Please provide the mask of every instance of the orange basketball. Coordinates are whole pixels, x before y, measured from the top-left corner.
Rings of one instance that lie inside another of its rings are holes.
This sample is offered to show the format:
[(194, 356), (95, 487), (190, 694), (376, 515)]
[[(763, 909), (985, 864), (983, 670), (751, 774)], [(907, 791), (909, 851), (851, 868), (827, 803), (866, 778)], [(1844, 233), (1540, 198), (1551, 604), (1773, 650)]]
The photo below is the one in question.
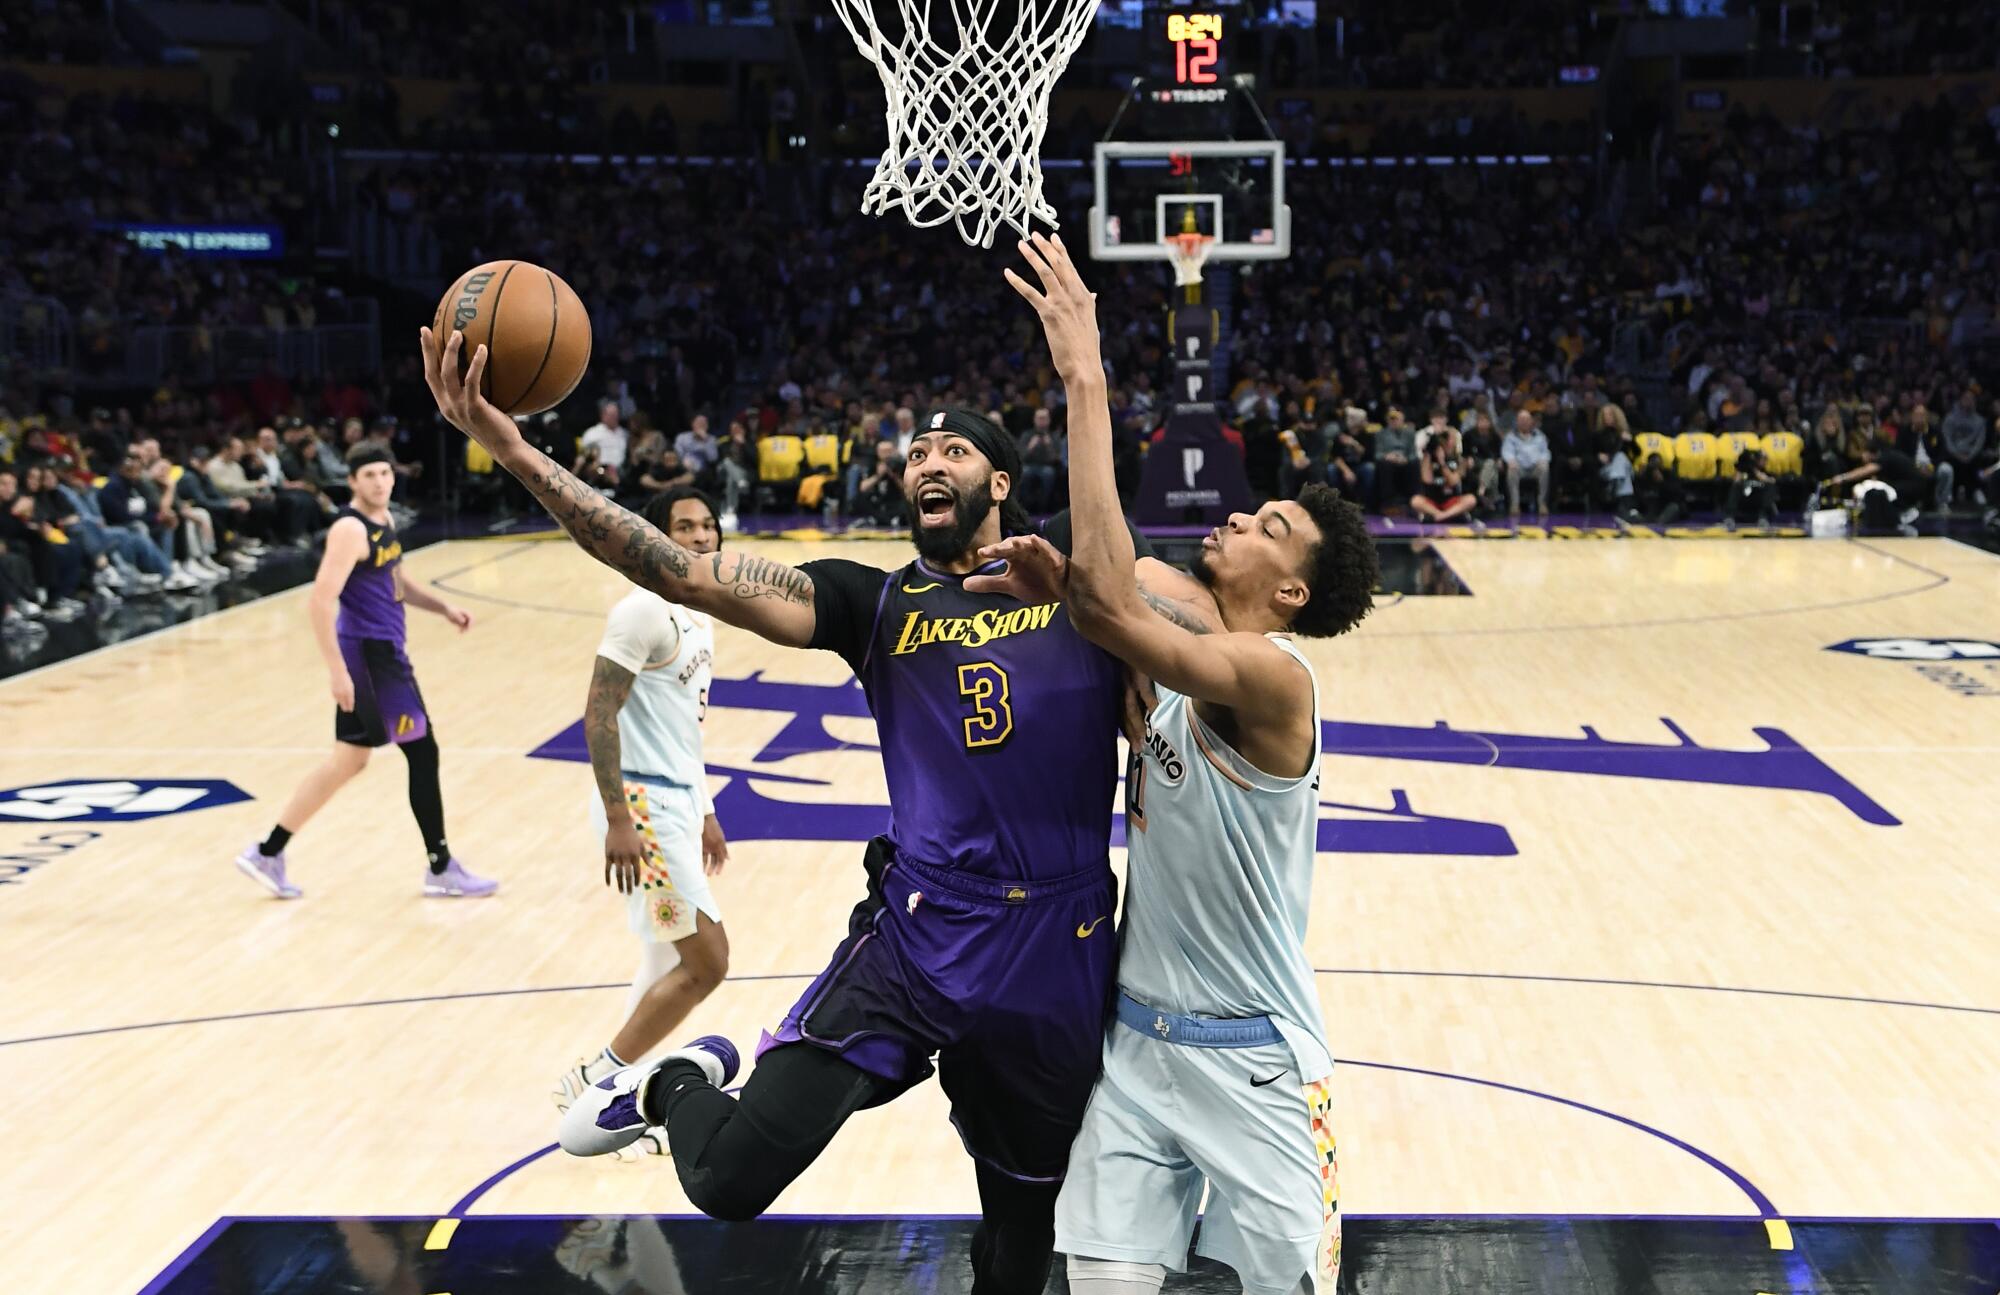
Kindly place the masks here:
[(464, 334), (459, 357), (462, 375), (480, 343), (489, 349), (480, 394), (510, 416), (544, 412), (566, 398), (583, 378), (591, 353), (592, 334), (587, 312), (570, 286), (556, 274), (528, 262), (504, 260), (481, 264), (460, 277), (440, 300), (432, 329), (446, 340), (454, 329)]

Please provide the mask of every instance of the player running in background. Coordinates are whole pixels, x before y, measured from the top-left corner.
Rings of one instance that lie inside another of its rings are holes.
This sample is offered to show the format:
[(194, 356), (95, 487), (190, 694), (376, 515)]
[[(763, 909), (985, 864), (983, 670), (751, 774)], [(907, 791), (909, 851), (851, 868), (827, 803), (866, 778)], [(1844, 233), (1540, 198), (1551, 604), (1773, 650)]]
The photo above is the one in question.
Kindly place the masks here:
[(470, 874), (451, 854), (446, 839), (439, 776), (439, 750), (406, 650), (405, 604), (442, 616), (463, 631), (471, 626), (471, 615), (403, 577), (401, 545), (387, 509), (396, 478), (387, 448), (366, 442), (347, 455), (351, 500), (330, 527), (308, 605), (315, 637), (328, 670), (336, 710), (333, 753), (300, 783), (265, 840), (246, 846), (235, 862), (239, 869), (282, 899), (299, 898), (302, 892), (288, 880), (285, 851), (290, 839), (349, 781), (367, 765), (372, 749), (394, 742), (409, 763), (409, 800), (429, 857), (421, 893), (441, 897), (483, 896), (497, 891), (497, 882)]
[[(725, 864), (728, 850), (709, 795), (701, 740), (715, 648), (710, 617), (675, 604), (644, 588), (634, 588), (613, 607), (595, 659), (583, 725), (598, 793), (591, 803), (592, 825), (604, 844), (604, 880), (628, 897), (628, 919), (644, 950), (621, 1028), (600, 1053), (566, 1071), (555, 1094), (564, 1110), (583, 1089), (648, 1053), (722, 982), (727, 973), (729, 944), (707, 879)], [(652, 498), (640, 512), (647, 521), (695, 555), (716, 553), (722, 545), (714, 504), (694, 487), (680, 486)], [(641, 1140), (654, 1153), (665, 1150), (657, 1138)]]

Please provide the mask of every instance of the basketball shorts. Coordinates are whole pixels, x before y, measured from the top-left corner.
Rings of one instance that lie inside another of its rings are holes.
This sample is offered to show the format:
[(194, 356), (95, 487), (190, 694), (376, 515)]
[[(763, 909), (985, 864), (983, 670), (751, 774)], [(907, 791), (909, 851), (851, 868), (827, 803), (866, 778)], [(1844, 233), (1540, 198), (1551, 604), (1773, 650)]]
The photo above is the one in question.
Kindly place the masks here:
[[(697, 913), (705, 913), (714, 923), (723, 920), (702, 867), (700, 836), (703, 820), (694, 792), (686, 786), (624, 774), (626, 804), (644, 850), (638, 886), (627, 898), (629, 927), (645, 942), (676, 942), (695, 934)], [(602, 799), (593, 793), (588, 803), (593, 831), (601, 844), (609, 831)]]
[(1337, 1286), (1341, 1239), (1335, 1147), (1330, 1115), (1329, 1074), (1303, 1079), (1293, 1050), (1281, 1037), (1247, 1047), (1237, 1042), (1197, 1047), (1169, 1040), (1181, 1018), (1165, 1016), (1166, 1039), (1145, 1023), (1155, 1016), (1146, 1010), (1139, 1022), (1111, 1024), (1102, 1045), (1103, 1073), (1091, 1098), (1056, 1208), (1056, 1250), (1068, 1255), (1184, 1268), (1205, 1185), (1210, 1191), (1197, 1253), (1234, 1267), (1247, 1295), (1288, 1295), (1309, 1275), (1316, 1291), (1331, 1295)]
[(856, 1067), (889, 1081), (879, 1105), (927, 1078), (935, 1065), (962, 1140), (972, 1157), (1019, 1181), (1060, 1182), (1098, 1070), (1102, 1036), (1115, 985), (1115, 879), (1107, 865), (1046, 882), (1015, 884), (921, 865), (878, 836), (866, 850), (869, 893), (851, 914), (849, 933), (826, 968), (758, 1050), (803, 1043), (836, 1052)]
[(429, 732), (428, 718), (413, 670), (401, 644), (390, 640), (340, 638), (337, 644), (354, 686), (354, 706), (351, 711), (336, 709), (335, 741), (367, 748), (419, 740)]

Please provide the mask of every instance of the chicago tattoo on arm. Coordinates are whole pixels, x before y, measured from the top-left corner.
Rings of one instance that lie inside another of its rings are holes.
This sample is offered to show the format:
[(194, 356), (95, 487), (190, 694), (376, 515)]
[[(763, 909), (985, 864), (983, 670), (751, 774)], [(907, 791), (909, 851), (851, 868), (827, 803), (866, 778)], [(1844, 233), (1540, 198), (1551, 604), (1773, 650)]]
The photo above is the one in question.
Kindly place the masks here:
[(625, 801), (618, 716), (634, 682), (634, 674), (602, 656), (596, 658), (587, 698), (584, 730), (594, 776), (602, 801), (613, 822), (618, 821), (617, 812), (623, 808)]
[(679, 597), (681, 592), (674, 582), (686, 579), (693, 555), (635, 514), (619, 506), (586, 485), (539, 450), (524, 472), (516, 474), (566, 532), (593, 557), (617, 570), (642, 587)]
[(736, 598), (745, 600), (768, 598), (804, 605), (813, 603), (813, 585), (806, 573), (777, 562), (752, 555), (738, 554), (715, 554), (712, 569), (716, 582), (728, 589)]
[(1212, 633), (1213, 627), (1206, 621), (1196, 616), (1183, 605), (1142, 589), (1140, 593), (1142, 599), (1157, 613), (1172, 623), (1193, 634), (1202, 635)]

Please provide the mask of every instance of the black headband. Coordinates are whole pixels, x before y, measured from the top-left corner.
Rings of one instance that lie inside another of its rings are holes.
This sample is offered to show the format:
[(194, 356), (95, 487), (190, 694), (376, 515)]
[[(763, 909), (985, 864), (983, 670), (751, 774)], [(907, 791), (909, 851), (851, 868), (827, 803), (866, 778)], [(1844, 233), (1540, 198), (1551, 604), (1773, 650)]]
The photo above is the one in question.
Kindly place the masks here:
[(968, 409), (948, 407), (931, 411), (923, 427), (923, 432), (947, 431), (960, 436), (974, 445), (988, 460), (995, 470), (1006, 472), (1017, 481), (1021, 474), (1021, 463), (1018, 448), (1011, 434), (983, 416)]

